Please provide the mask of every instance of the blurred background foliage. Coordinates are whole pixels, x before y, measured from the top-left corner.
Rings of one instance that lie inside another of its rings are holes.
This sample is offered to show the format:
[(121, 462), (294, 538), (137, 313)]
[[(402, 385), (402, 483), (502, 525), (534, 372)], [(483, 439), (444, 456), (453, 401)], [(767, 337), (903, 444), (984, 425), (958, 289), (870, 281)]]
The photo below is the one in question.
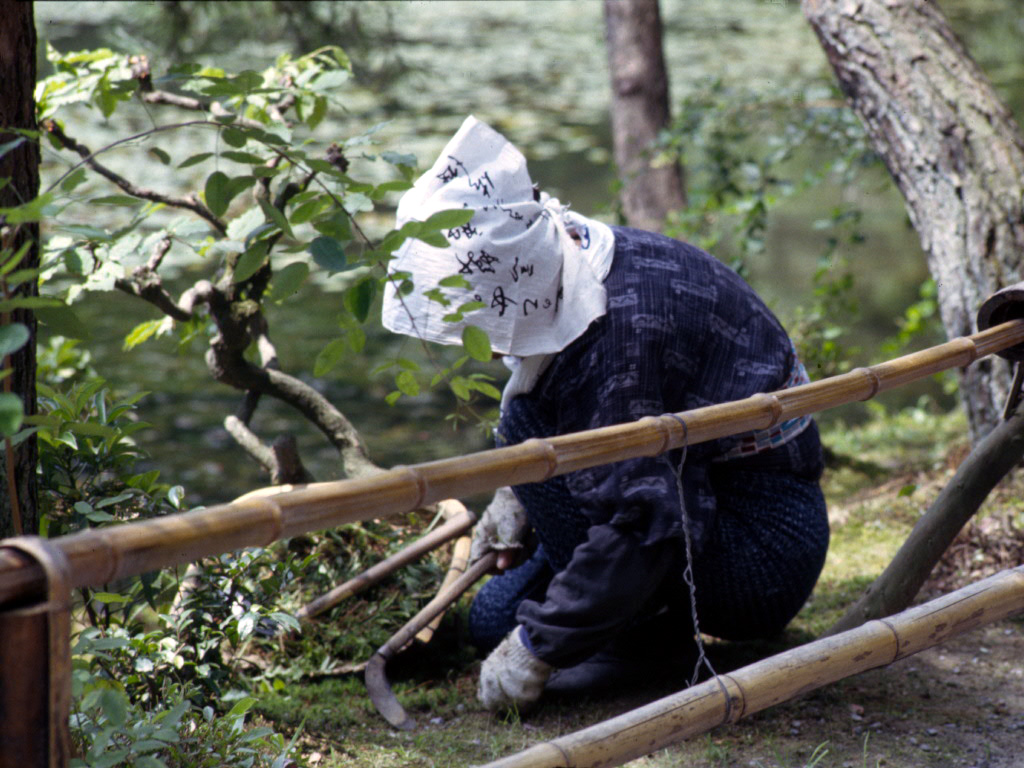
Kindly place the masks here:
[[(670, 222), (668, 232), (703, 245), (742, 272), (798, 336), (812, 376), (826, 375), (941, 338), (923, 256), (896, 190), (834, 86), (818, 43), (793, 0), (662, 0), (675, 123), (662, 139), (664, 158), (678, 157), (686, 164), (691, 207)], [(235, 71), (264, 68), (280, 53), (299, 55), (323, 45), (341, 45), (353, 62), (353, 79), (332, 93), (327, 117), (314, 131), (318, 141), (354, 135), (382, 122), (374, 149), (410, 153), (425, 168), (468, 113), (490, 122), (524, 150), (536, 182), (583, 213), (616, 222), (614, 170), (609, 161), (609, 91), (600, 3), (583, 1), (513, 2), (280, 2), (36, 3), (42, 75), (50, 73), (44, 42), (63, 52), (103, 46), (149, 57), (156, 73), (185, 60)], [(186, 487), (189, 503), (223, 501), (267, 481), (235, 448), (220, 421), (235, 408), (237, 393), (210, 383), (201, 355), (180, 353), (174, 340), (158, 339), (125, 353), (125, 333), (157, 314), (143, 303), (112, 291), (88, 295), (75, 306), (93, 333), (83, 346), (111, 388), (124, 398), (141, 389), (151, 393), (135, 406), (151, 428), (134, 435), (166, 481)], [(426, 460), (488, 445), (482, 431), (449, 426), (450, 398), (427, 393), (390, 407), (383, 402), (391, 383), (369, 373), (402, 342), (371, 327), (363, 354), (314, 381), (356, 423), (380, 465)], [(1024, 113), (1024, 22), (1012, 0), (944, 0), (942, 8), (1016, 116)], [(304, 286), (300, 301), (275, 306), (270, 319), (285, 370), (301, 371), (312, 382), (315, 356), (336, 333), (337, 284), (323, 279)], [(312, 472), (320, 479), (332, 478), (337, 455), (284, 408), (266, 403), (261, 416), (265, 432), (295, 431)], [(74, 134), (86, 145), (98, 146), (150, 122), (144, 109), (120, 109), (116, 126), (81, 110)], [(931, 382), (885, 396), (891, 409), (915, 403), (924, 395), (938, 408), (952, 407), (948, 386)], [(195, 186), (196, 178), (154, 159), (143, 171), (148, 185), (177, 192)], [(393, 220), (393, 197), (365, 215), (371, 235), (387, 231)], [(109, 165), (139, 172), (140, 152), (127, 149), (106, 154)], [(185, 157), (203, 148), (174, 146), (171, 133), (157, 145)], [(193, 266), (183, 255), (176, 265), (185, 286)], [(44, 184), (60, 171), (45, 154)], [(863, 412), (851, 407), (839, 415), (847, 422), (860, 420)], [(371, 180), (381, 164), (365, 164), (358, 172)], [(93, 205), (88, 223), (102, 226)], [(490, 372), (500, 380), (504, 371), (496, 362)]]

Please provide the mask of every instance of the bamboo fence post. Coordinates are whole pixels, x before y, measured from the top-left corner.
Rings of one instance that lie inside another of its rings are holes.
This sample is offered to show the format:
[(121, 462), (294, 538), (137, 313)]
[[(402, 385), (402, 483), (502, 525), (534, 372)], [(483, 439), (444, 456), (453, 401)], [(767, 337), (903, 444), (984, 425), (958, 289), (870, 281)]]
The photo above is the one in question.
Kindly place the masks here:
[(15, 558), (27, 558), (36, 563), (44, 572), (44, 588), (36, 593), (25, 593), (23, 604), (0, 610), (0, 657), (4, 668), (0, 683), (0, 768), (61, 768), (67, 765), (70, 747), (69, 722), (71, 692), (70, 625), (70, 592), (67, 562), (59, 548), (38, 537), (24, 536), (4, 543), (6, 553)]
[(487, 764), (484, 768), (603, 768), (622, 764), (727, 723), (734, 723), (745, 717), (861, 672), (884, 666), (976, 628), (1024, 611), (1024, 565), (1001, 573), (885, 619), (870, 621), (855, 629), (814, 641), (723, 675), (579, 731), (531, 747), (523, 751)]

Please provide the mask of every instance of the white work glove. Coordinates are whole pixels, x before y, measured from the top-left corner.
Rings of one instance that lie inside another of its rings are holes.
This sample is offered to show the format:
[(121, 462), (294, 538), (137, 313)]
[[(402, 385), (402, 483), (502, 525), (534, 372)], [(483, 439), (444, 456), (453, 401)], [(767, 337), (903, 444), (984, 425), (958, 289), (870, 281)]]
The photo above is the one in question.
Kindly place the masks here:
[[(483, 513), (475, 528), (471, 551), (471, 561), (475, 561), (489, 552), (522, 549), (528, 528), (526, 512), (510, 487), (502, 487), (496, 491), (493, 499)], [(499, 568), (503, 570), (511, 564), (514, 557), (499, 557)]]
[(478, 698), (489, 711), (498, 712), (514, 708), (524, 713), (539, 699), (552, 670), (550, 665), (536, 657), (525, 646), (520, 636), (523, 627), (517, 626), (491, 653), (484, 662), (481, 668), (478, 690)]

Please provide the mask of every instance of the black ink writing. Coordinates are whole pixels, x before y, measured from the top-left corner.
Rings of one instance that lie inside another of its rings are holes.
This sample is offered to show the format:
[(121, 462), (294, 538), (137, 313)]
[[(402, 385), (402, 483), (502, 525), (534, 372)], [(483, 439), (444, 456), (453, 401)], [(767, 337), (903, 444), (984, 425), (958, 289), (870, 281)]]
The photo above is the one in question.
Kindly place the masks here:
[(466, 253), (465, 260), (456, 254), (456, 259), (461, 266), (459, 274), (475, 274), (474, 269), (482, 273), (495, 273), (494, 264), (500, 263), (500, 259), (481, 249), (478, 255), (475, 251), (469, 251)]
[(516, 256), (515, 261), (510, 271), (514, 282), (518, 282), (520, 275), (529, 276), (533, 276), (534, 272), (534, 265), (520, 265), (518, 256)]
[(523, 313), (524, 317), (528, 316), (531, 309), (535, 310), (539, 307), (539, 303), (537, 300), (529, 299), (525, 299), (523, 302)]
[(435, 177), (441, 180), (442, 184), (446, 184), (458, 176), (458, 170), (450, 164), (440, 173)]
[(476, 235), (480, 234), (479, 230), (468, 223), (460, 227), (449, 229), (447, 233), (448, 239), (457, 240), (464, 238), (468, 239)]
[(497, 308), (499, 317), (503, 317), (507, 308), (511, 304), (518, 304), (515, 300), (511, 299), (506, 296), (502, 287), (497, 285), (492, 295), (491, 308)]
[(442, 172), (435, 177), (445, 184), (458, 177), (460, 170), (467, 178), (467, 182), (469, 186), (477, 191), (484, 197), (490, 197), (495, 185), (487, 172), (475, 179), (471, 177), (465, 165), (456, 157), (448, 155), (450, 162)]

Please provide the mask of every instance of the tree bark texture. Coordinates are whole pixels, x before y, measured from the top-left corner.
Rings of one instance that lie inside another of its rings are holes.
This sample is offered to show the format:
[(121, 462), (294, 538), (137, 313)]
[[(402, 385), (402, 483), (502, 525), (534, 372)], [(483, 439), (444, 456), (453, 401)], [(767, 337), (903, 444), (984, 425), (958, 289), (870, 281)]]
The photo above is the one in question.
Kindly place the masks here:
[[(942, 322), (950, 339), (973, 332), (976, 308), (996, 289), (1022, 280), (1021, 257), (1024, 252), (1024, 140), (1016, 123), (932, 0), (803, 0), (803, 12), (816, 32), (842, 88), (904, 196), (908, 213), (927, 255), (930, 271), (937, 284)], [(1002, 360), (981, 361), (962, 373), (961, 393), (968, 415), (973, 443), (996, 425), (1009, 381), (1009, 369)]]
[[(32, 3), (15, 0), (0, 0), (0, 145), (18, 138), (9, 128), (36, 129), (35, 108), (33, 93), (36, 79), (36, 37)], [(0, 474), (0, 538), (16, 532), (15, 522), (20, 519), (20, 528), (26, 535), (38, 532), (38, 517), (36, 484), (37, 444), (33, 436), (13, 448), (9, 443), (0, 445), (4, 469)], [(37, 142), (29, 140), (0, 159), (0, 179), (7, 178), (11, 181), (0, 189), (0, 207), (12, 207), (36, 198), (39, 190), (39, 152)], [(30, 310), (17, 310), (0, 322), (18, 322), (28, 326), (30, 340), (10, 358), (13, 374), (1, 385), (22, 397), (25, 414), (35, 413), (36, 323)], [(38, 224), (0, 228), (4, 246), (15, 252), (27, 241), (32, 244), (27, 255), (18, 265), (18, 269), (35, 267), (39, 265)], [(11, 295), (36, 295), (38, 291), (35, 280), (28, 280), (13, 290)]]
[(666, 127), (670, 118), (668, 78), (663, 57), (661, 20), (657, 0), (604, 0), (607, 51), (612, 88), (611, 117), (615, 160), (622, 184), (621, 199), (626, 220), (631, 226), (659, 231), (668, 212), (685, 207), (685, 196), (681, 167), (675, 164), (651, 168), (651, 149), (660, 131)]
[(1019, 409), (1006, 420), (1001, 422), (981, 440), (959, 467), (954, 476), (919, 520), (891, 562), (860, 598), (826, 634), (831, 635), (852, 629), (870, 620), (892, 615), (909, 607), (936, 564), (962, 529), (976, 513), (993, 488), (1024, 458), (1024, 410)]

